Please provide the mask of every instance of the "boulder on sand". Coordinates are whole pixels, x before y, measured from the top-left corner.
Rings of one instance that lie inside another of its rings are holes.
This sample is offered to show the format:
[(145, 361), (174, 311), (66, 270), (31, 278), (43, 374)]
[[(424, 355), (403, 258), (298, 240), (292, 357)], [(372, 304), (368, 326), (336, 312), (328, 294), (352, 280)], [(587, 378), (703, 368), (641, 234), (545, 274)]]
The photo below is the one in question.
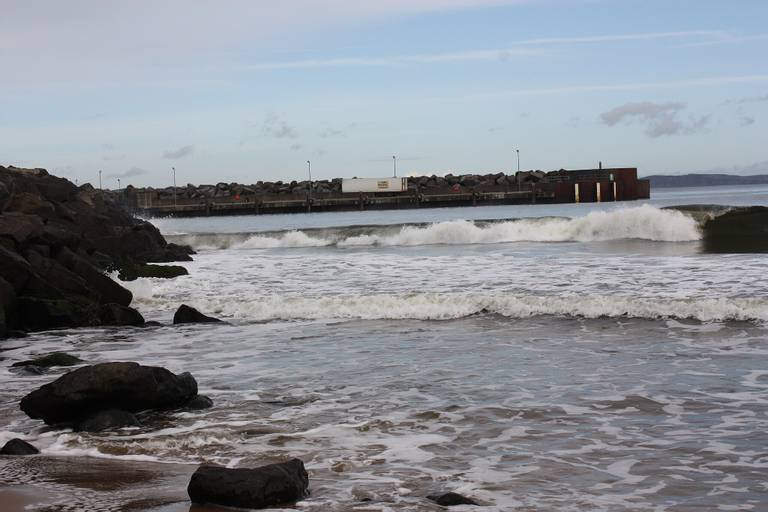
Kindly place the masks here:
[(207, 323), (222, 322), (219, 319), (202, 314), (197, 310), (189, 306), (182, 304), (177, 310), (174, 315), (173, 324), (194, 323)]
[(29, 443), (20, 439), (16, 438), (7, 442), (0, 450), (0, 455), (31, 455), (40, 453), (38, 449)]
[(166, 369), (159, 367), (142, 366), (134, 362), (111, 362), (82, 367), (66, 374), (23, 397), (20, 403), (21, 410), (34, 419), (42, 419), (47, 425), (65, 422), (77, 422), (99, 411), (110, 409), (118, 409), (130, 412), (137, 412), (150, 409), (164, 409), (181, 406), (197, 395), (197, 383), (190, 373), (174, 374)]
[(256, 509), (279, 505), (289, 504), (308, 496), (308, 475), (301, 460), (294, 459), (284, 463), (273, 464), (257, 468), (241, 468), (231, 469), (223, 467), (206, 465), (199, 467), (192, 476), (187, 490), (192, 503), (211, 504), (233, 507)]

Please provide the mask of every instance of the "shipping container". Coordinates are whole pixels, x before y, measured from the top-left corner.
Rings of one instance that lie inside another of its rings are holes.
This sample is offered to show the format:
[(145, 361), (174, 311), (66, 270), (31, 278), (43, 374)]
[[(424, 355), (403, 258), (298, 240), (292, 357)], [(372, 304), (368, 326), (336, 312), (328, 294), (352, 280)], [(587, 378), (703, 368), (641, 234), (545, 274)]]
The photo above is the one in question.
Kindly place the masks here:
[(404, 192), (408, 190), (408, 182), (407, 178), (399, 178), (392, 177), (388, 178), (364, 178), (342, 179), (342, 193), (365, 193), (388, 192)]

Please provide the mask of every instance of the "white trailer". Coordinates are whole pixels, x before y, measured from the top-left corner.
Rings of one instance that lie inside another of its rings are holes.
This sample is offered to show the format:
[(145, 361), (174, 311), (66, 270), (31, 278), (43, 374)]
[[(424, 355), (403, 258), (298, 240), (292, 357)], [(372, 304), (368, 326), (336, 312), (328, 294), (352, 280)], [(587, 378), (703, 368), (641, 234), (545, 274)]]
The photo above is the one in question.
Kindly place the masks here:
[(392, 177), (388, 178), (355, 178), (342, 180), (342, 193), (365, 193), (388, 192), (406, 192), (408, 189), (408, 182), (407, 178), (401, 178)]

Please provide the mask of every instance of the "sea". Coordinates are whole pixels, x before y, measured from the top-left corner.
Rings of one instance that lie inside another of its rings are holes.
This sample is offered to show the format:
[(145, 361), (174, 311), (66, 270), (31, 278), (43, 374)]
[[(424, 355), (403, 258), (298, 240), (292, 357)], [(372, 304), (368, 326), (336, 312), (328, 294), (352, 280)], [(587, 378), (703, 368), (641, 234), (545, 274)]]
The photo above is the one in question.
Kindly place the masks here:
[[(768, 254), (709, 254), (703, 251), (699, 221), (667, 206), (684, 205), (768, 205), (768, 186), (655, 189), (651, 200), (619, 203), (505, 206), (277, 215), (150, 219), (170, 241), (191, 244), (197, 251), (186, 275), (172, 280), (141, 279), (123, 284), (134, 293), (133, 307), (161, 326), (145, 328), (88, 328), (38, 333), (2, 344), (0, 378), (0, 443), (19, 436), (42, 448), (41, 457), (0, 461), (0, 486), (26, 492), (29, 510), (191, 510), (185, 492), (188, 477), (201, 462), (248, 468), (299, 457), (310, 474), (311, 495), (289, 509), (313, 511), (443, 511), (425, 496), (453, 491), (472, 498), (484, 507), (460, 506), (452, 510), (523, 511), (768, 511)], [(126, 360), (191, 372), (214, 405), (210, 410), (142, 414), (143, 427), (91, 434), (45, 426), (18, 410), (19, 398), (67, 370), (59, 367), (37, 374), (10, 367), (11, 363), (55, 351), (67, 351), (91, 363)], [(226, 321), (222, 324), (170, 325), (174, 312), (183, 303)]]

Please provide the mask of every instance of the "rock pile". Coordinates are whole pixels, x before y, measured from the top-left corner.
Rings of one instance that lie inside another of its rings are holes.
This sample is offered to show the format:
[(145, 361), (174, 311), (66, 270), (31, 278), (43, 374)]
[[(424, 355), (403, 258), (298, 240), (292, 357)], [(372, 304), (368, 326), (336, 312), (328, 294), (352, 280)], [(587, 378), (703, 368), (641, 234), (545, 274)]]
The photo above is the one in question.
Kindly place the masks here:
[[(303, 196), (309, 193), (311, 183), (305, 180), (288, 182), (280, 181), (271, 182), (261, 181), (252, 184), (224, 183), (195, 185), (189, 184), (183, 187), (150, 188), (136, 188), (130, 185), (124, 189), (125, 195), (129, 202), (134, 202), (137, 194), (153, 194), (157, 200), (171, 200), (175, 197), (179, 200), (209, 200), (238, 197), (242, 198), (270, 196)], [(516, 187), (539, 182), (549, 174), (539, 171), (523, 171), (510, 176), (502, 172), (486, 174), (474, 174), (408, 177), (408, 191), (416, 193), (432, 193), (451, 190), (457, 188), (467, 191)], [(313, 194), (333, 194), (342, 192), (342, 178), (312, 181), (311, 185)], [(554, 171), (555, 174), (562, 171)]]
[(43, 169), (24, 169), (0, 166), (0, 338), (19, 331), (34, 331), (55, 328), (100, 325), (134, 325), (143, 323), (143, 318), (129, 307), (133, 295), (105, 274), (105, 270), (156, 262), (190, 260), (191, 249), (166, 242), (158, 230), (149, 223), (135, 218), (109, 195), (101, 193), (89, 185), (77, 186), (65, 179), (50, 175)]

